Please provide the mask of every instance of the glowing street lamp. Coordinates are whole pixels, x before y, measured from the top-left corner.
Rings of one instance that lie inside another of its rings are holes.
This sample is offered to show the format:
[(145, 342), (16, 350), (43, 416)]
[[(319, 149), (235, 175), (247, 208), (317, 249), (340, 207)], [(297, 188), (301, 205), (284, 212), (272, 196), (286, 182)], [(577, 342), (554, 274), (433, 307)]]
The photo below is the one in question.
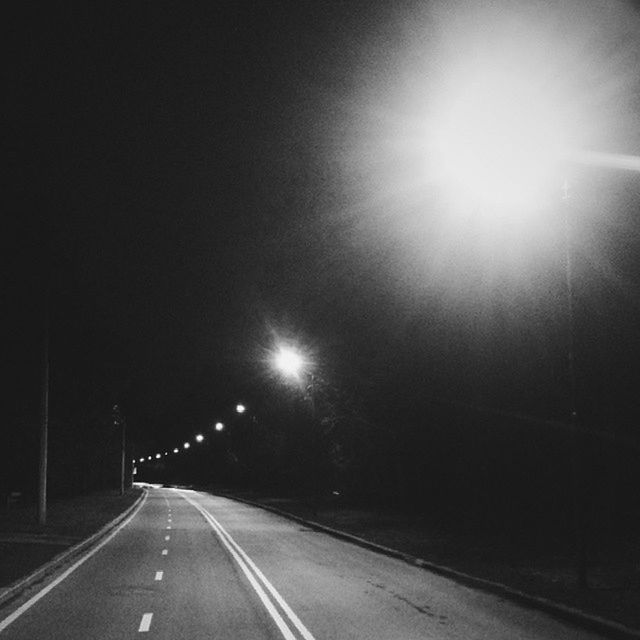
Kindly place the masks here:
[(189, 442), (185, 442), (184, 444), (183, 442), (183, 448), (185, 449), (189, 449), (191, 445), (190, 444)]
[(204, 438), (205, 437), (201, 434), (198, 434), (195, 436), (195, 440), (199, 443), (203, 442)]
[(238, 414), (242, 414), (245, 413), (246, 409), (245, 405), (241, 404), (237, 404), (236, 407), (236, 411)]
[(562, 154), (562, 129), (555, 120), (553, 109), (546, 99), (530, 91), (524, 95), (525, 78), (518, 78), (517, 84), (511, 77), (493, 72), (475, 83), (460, 96), (456, 96), (438, 134), (439, 151), (443, 159), (444, 177), (460, 196), (470, 202), (494, 210), (502, 208), (529, 208), (538, 206), (547, 187), (551, 184), (558, 186), (561, 182), (559, 166)]
[(284, 375), (291, 378), (298, 378), (300, 374), (303, 370), (306, 363), (302, 355), (294, 348), (286, 346), (281, 346), (273, 357), (273, 362), (277, 370), (281, 372)]
[[(410, 60), (418, 60), (419, 67), (398, 75), (409, 80), (406, 94), (394, 85), (400, 122), (390, 118), (386, 101), (384, 123), (391, 122), (391, 129), (381, 138), (391, 140), (389, 163), (381, 163), (378, 154), (370, 154), (378, 166), (389, 166), (388, 179), (379, 180), (379, 185), (413, 205), (429, 193), (428, 207), (414, 207), (420, 222), (423, 211), (434, 211), (433, 220), (450, 228), (452, 245), (465, 232), (491, 247), (491, 261), (508, 245), (498, 243), (511, 228), (518, 232), (515, 237), (526, 249), (538, 230), (547, 237), (549, 214), (565, 217), (564, 241), (567, 294), (568, 369), (570, 416), (576, 435), (576, 467), (584, 467), (575, 402), (576, 389), (573, 359), (572, 255), (573, 233), (570, 207), (559, 198), (568, 165), (576, 163), (640, 171), (640, 158), (584, 150), (602, 142), (613, 113), (620, 132), (626, 118), (630, 139), (637, 141), (637, 109), (625, 111), (623, 104), (634, 104), (632, 91), (637, 87), (637, 67), (619, 63), (622, 56), (637, 50), (637, 15), (621, 9), (614, 20), (603, 20), (599, 3), (584, 3), (586, 10), (580, 21), (567, 19), (574, 8), (572, 3), (550, 3), (547, 8), (555, 12), (554, 19), (525, 11), (526, 3), (461, 3), (451, 11), (433, 12), (429, 27), (441, 35), (434, 55), (416, 55), (412, 48)], [(579, 583), (586, 585), (584, 539), (578, 539)], [(575, 477), (576, 504), (584, 500), (585, 478)], [(406, 166), (398, 167), (399, 151), (408, 151)], [(584, 517), (577, 504), (576, 527), (582, 530)], [(429, 78), (430, 84), (421, 88), (420, 77)], [(633, 45), (626, 44), (626, 34), (633, 35)], [(401, 138), (394, 137), (395, 132), (407, 132)]]
[(176, 454), (180, 451), (179, 450), (178, 448), (174, 448), (173, 451), (174, 454)]
[(156, 459), (160, 459), (161, 458), (161, 454), (159, 453), (158, 452), (155, 456)]
[(224, 430), (224, 424), (221, 422), (217, 422), (214, 427), (217, 432), (220, 432)]

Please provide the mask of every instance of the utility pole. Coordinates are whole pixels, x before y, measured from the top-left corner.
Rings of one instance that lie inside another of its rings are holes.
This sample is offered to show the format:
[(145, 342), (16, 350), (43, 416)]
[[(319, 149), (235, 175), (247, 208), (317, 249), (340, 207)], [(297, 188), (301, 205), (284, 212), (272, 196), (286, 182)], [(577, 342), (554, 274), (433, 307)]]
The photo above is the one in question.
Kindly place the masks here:
[(121, 462), (120, 485), (120, 495), (123, 496), (125, 492), (125, 477), (126, 467), (125, 463), (126, 453), (126, 420), (122, 419), (121, 428)]
[(49, 289), (47, 281), (44, 294), (43, 327), (41, 374), (40, 430), (39, 473), (38, 514), (38, 522), (40, 526), (45, 526), (47, 518), (47, 478), (48, 456), (48, 432), (49, 410)]
[(121, 452), (120, 461), (120, 496), (124, 495), (125, 491), (126, 460), (126, 420), (121, 416), (119, 407), (116, 403), (113, 408), (114, 426), (121, 426)]
[(568, 351), (567, 356), (568, 362), (570, 423), (572, 428), (574, 443), (573, 453), (574, 511), (576, 550), (576, 569), (579, 588), (586, 589), (588, 585), (587, 565), (585, 509), (586, 490), (585, 483), (585, 437), (578, 420), (577, 401), (577, 385), (575, 359), (574, 297), (573, 274), (574, 269), (573, 232), (573, 223), (571, 207), (569, 202), (570, 198), (569, 183), (565, 180), (563, 186), (565, 237), (565, 270), (567, 299)]

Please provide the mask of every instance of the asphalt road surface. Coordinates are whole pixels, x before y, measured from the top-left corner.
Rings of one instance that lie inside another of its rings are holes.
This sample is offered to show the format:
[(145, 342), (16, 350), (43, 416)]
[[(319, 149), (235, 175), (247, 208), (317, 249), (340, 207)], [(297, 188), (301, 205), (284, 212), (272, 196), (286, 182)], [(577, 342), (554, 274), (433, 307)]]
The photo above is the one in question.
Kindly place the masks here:
[(39, 585), (0, 612), (0, 640), (51, 640), (126, 639), (307, 640), (336, 639), (381, 640), (472, 640), (567, 639), (594, 640), (601, 637), (563, 623), (543, 614), (458, 584), (446, 578), (312, 530), (271, 513), (226, 499), (192, 491), (152, 487), (138, 511), (87, 557), (81, 557), (45, 585)]

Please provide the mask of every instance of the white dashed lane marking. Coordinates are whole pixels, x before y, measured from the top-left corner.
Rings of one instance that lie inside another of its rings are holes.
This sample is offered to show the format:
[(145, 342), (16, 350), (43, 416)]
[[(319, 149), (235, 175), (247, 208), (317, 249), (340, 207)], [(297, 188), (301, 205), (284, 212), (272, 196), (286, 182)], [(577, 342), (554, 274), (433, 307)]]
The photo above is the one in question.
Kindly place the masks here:
[(148, 632), (150, 628), (153, 615), (153, 613), (145, 613), (142, 617), (138, 631), (141, 632)]
[(163, 571), (157, 571), (155, 575), (155, 581), (161, 581), (163, 578)]
[(168, 549), (163, 549), (162, 551), (162, 555), (168, 555)]
[(170, 539), (170, 535), (166, 535), (165, 537), (165, 541), (169, 541)]

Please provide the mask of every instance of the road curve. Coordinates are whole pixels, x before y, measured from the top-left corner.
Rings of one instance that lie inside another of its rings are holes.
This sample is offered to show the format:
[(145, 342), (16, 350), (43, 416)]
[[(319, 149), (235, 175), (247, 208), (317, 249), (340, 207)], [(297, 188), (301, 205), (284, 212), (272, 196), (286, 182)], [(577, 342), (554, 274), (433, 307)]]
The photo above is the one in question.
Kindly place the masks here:
[(556, 620), (547, 615), (455, 583), (449, 579), (334, 538), (255, 507), (198, 492), (166, 488), (151, 488), (145, 501), (126, 523), (91, 556), (77, 560), (53, 581), (32, 590), (0, 611), (0, 640), (98, 640), (131, 638), (249, 640), (426, 640), (597, 640), (605, 638)]

